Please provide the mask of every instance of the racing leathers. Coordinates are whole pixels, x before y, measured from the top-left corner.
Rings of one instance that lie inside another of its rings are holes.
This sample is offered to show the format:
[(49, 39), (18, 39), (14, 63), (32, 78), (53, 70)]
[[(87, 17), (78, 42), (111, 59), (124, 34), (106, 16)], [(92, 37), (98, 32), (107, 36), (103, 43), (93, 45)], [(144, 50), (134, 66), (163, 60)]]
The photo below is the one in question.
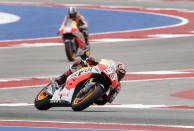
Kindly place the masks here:
[(88, 45), (89, 44), (88, 39), (88, 24), (85, 19), (83, 15), (82, 15), (77, 12), (77, 14), (75, 18), (70, 18), (70, 16), (68, 15), (66, 16), (62, 24), (63, 25), (61, 25), (59, 30), (61, 30), (69, 19), (74, 20), (77, 24), (77, 26), (79, 30), (83, 35), (85, 39), (86, 45)]

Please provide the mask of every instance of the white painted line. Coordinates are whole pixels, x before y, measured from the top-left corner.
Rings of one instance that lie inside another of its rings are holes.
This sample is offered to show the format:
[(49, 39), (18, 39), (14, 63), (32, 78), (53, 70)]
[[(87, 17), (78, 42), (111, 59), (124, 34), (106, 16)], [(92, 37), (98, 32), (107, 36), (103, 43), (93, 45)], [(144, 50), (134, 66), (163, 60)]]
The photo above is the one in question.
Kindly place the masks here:
[(138, 124), (134, 123), (129, 124), (117, 123), (106, 123), (102, 122), (104, 123), (98, 122), (87, 122), (71, 121), (67, 122), (61, 121), (42, 121), (28, 120), (22, 119), (24, 120), (19, 119), (21, 120), (6, 120), (2, 119), (4, 120), (0, 120), (1, 121), (16, 122), (14, 121), (19, 122), (32, 122), (37, 123), (35, 122), (40, 123), (40, 122), (47, 123), (52, 123), (50, 124), (54, 123), (69, 124), (100, 124), (102, 125), (107, 124), (116, 125), (131, 126), (135, 125), (140, 126), (152, 126), (165, 127), (180, 128), (194, 128), (194, 126), (180, 125), (166, 125), (150, 124), (142, 124), (136, 123)]
[[(153, 108), (158, 108), (167, 107), (178, 106), (176, 105), (169, 105), (171, 106), (167, 105), (169, 106), (165, 105), (151, 105), (135, 104), (117, 104), (119, 105), (115, 104), (109, 104), (105, 105), (93, 105), (88, 108), (130, 108), (128, 109), (133, 108), (138, 108), (142, 109)], [(6, 106), (4, 107), (9, 106), (15, 106), (13, 107), (18, 106), (32, 106), (35, 104), (23, 103), (0, 103), (0, 106)]]
[(115, 39), (111, 38), (113, 39), (110, 38), (108, 39), (92, 39), (91, 41), (95, 43), (99, 43), (104, 42), (104, 43), (107, 42), (105, 43), (114, 42), (121, 42), (132, 41), (136, 41), (140, 39), (135, 39), (131, 38), (127, 39)]
[(0, 103), (0, 106), (12, 106), (16, 107), (21, 106), (31, 106), (35, 104), (22, 103)]
[(41, 38), (26, 39), (22, 39), (10, 40), (4, 40), (0, 41), (1, 42), (6, 42), (19, 41), (25, 41), (38, 40), (46, 40), (51, 39), (62, 38), (60, 37), (43, 37)]
[(40, 85), (27, 86), (15, 87), (10, 87), (0, 88), (0, 90), (6, 90), (19, 89), (32, 88), (37, 88), (46, 86), (46, 84), (41, 84), (43, 85), (38, 84)]
[(152, 75), (163, 75), (176, 74), (188, 74), (193, 72), (188, 72), (174, 71), (152, 71), (146, 72), (148, 71), (144, 72), (127, 72), (127, 74), (139, 74)]
[(152, 37), (165, 38), (174, 38), (183, 37), (187, 37), (194, 36), (194, 34), (158, 34), (154, 35), (149, 35), (147, 36)]
[(104, 105), (100, 106), (102, 105), (99, 105), (95, 106), (97, 105), (91, 106), (89, 107), (96, 108), (144, 108), (142, 109), (151, 108), (156, 108), (165, 107), (169, 107), (165, 105), (150, 105), (136, 104), (128, 104), (120, 105), (116, 105), (112, 104), (114, 105)]
[(59, 75), (54, 74), (53, 75), (39, 76), (23, 77), (9, 78), (4, 78), (2, 79), (1, 77), (0, 81), (17, 81), (26, 80), (37, 79), (35, 78), (40, 79), (44, 79), (55, 78)]
[(31, 44), (27, 43), (22, 43), (24, 44), (19, 44), (15, 47), (25, 47), (23, 48), (30, 47), (41, 47), (54, 46), (60, 46), (64, 44), (62, 43), (33, 43)]
[[(167, 107), (169, 106), (163, 105), (150, 105), (136, 104), (125, 104), (121, 105), (121, 104), (116, 105), (112, 104), (114, 105), (108, 104), (110, 105), (93, 105), (89, 107), (96, 108), (154, 108), (158, 107), (156, 108), (163, 107)], [(23, 103), (0, 103), (0, 106), (32, 106), (35, 104)], [(178, 105), (174, 105), (172, 106), (176, 106)]]
[(16, 22), (20, 20), (20, 17), (13, 14), (8, 13), (0, 12), (0, 24), (6, 24)]
[(166, 78), (156, 79), (152, 79), (138, 80), (131, 80), (121, 81), (121, 83), (130, 83), (139, 82), (143, 82), (156, 81), (161, 81), (170, 80), (174, 80), (187, 79), (194, 79), (194, 77), (182, 77), (178, 78)]
[[(134, 12), (146, 14), (151, 14), (165, 16), (174, 18), (179, 19), (183, 22), (181, 22), (179, 23), (174, 25), (166, 26), (156, 27), (152, 28), (148, 28), (140, 30), (137, 31), (147, 30), (154, 29), (166, 28), (181, 26), (187, 24), (189, 21), (186, 19), (182, 17), (178, 16), (165, 14), (159, 13), (150, 12), (134, 11), (130, 10), (132, 11), (126, 10), (117, 10), (115, 11), (128, 12)], [(102, 5), (99, 7), (104, 7), (111, 8), (109, 9), (108, 10), (111, 10), (112, 7), (113, 9), (115, 8), (120, 8), (118, 7), (120, 6), (112, 6)], [(137, 7), (123, 6), (125, 7), (120, 7), (121, 8), (130, 8), (128, 9), (132, 8), (145, 9), (145, 8), (141, 7)], [(153, 9), (161, 10), (165, 10), (165, 8), (146, 8), (148, 10), (155, 10)], [(182, 9), (178, 9), (170, 8), (167, 10), (176, 10), (180, 11)], [(136, 31), (134, 30), (129, 30), (131, 31), (127, 31), (127, 32)], [(107, 9), (101, 9), (103, 10), (107, 10)]]
[[(134, 72), (128, 72), (125, 74), (154, 74), (152, 75), (156, 74), (158, 75), (167, 74), (185, 74), (194, 73), (194, 72), (188, 72), (193, 70), (194, 70), (194, 69), (184, 69), (182, 70), (174, 70), (172, 71), (168, 70), (154, 71), (150, 71)], [(5, 82), (14, 81), (29, 80), (34, 79), (32, 78), (44, 79), (55, 78), (59, 76), (56, 74), (50, 74), (52, 75), (40, 76), (36, 76), (24, 77), (8, 78), (0, 78), (0, 82)]]
[[(138, 75), (169, 75), (186, 74), (194, 74), (193, 69), (184, 69), (186, 70), (163, 71), (151, 71), (135, 72), (127, 72), (128, 75), (132, 75), (132, 76), (137, 74)], [(55, 78), (59, 76), (57, 75), (56, 75), (52, 74), (54, 75), (40, 76), (25, 77), (9, 78), (0, 78), (0, 82), (7, 82), (16, 81), (20, 82), (21, 80), (21, 82), (27, 80), (25, 81), (30, 81), (34, 79), (34, 80), (39, 79), (39, 80), (43, 79), (41, 80), (47, 80), (45, 79), (49, 80), (49, 78)], [(194, 79), (194, 77), (190, 76), (191, 77), (186, 77), (182, 76), (184, 77), (177, 77), (171, 78), (165, 77), (167, 78), (160, 78), (150, 79), (145, 77), (145, 79), (134, 80), (130, 80), (120, 81), (123, 83), (129, 83), (140, 82), (153, 81), (170, 80), (188, 79)], [(0, 88), (0, 90), (8, 90), (15, 89), (30, 88), (34, 88), (41, 87), (47, 84), (47, 83), (45, 84), (36, 84), (28, 86), (27, 84), (27, 86), (15, 87), (5, 87)]]

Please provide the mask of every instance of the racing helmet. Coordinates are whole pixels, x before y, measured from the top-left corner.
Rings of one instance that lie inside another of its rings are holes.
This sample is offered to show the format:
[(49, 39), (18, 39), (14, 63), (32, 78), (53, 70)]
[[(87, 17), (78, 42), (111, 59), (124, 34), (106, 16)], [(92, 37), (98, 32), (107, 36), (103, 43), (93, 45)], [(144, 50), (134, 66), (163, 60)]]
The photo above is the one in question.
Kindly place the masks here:
[(70, 7), (69, 6), (68, 11), (69, 18), (74, 19), (78, 16), (77, 15), (78, 12), (75, 7)]
[(124, 77), (126, 73), (126, 68), (123, 63), (119, 62), (117, 62), (117, 68), (116, 72), (118, 76), (118, 81), (122, 80)]

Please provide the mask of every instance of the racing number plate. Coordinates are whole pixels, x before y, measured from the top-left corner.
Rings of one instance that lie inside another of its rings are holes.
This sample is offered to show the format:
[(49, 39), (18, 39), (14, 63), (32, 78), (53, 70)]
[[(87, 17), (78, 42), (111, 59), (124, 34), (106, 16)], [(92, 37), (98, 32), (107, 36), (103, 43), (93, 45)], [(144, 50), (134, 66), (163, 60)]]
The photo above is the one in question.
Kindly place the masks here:
[(111, 68), (108, 68), (103, 71), (108, 75), (111, 80), (112, 81), (116, 80), (116, 75)]

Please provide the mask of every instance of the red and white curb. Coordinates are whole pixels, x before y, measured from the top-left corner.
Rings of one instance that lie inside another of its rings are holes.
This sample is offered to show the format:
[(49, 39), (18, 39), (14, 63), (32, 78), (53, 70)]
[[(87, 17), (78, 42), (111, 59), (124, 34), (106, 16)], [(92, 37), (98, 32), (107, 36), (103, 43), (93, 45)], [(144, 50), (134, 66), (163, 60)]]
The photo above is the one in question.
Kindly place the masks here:
[[(137, 72), (127, 72), (127, 73), (122, 82), (138, 82), (147, 81), (162, 80), (179, 79), (181, 79), (194, 78), (194, 71), (192, 68), (192, 70), (168, 71), (155, 71)], [(42, 77), (34, 77), (22, 78), (18, 78), (0, 79), (0, 89), (9, 89), (20, 88), (24, 88), (35, 87), (47, 84), (49, 83), (49, 77), (44, 76)], [(55, 77), (57, 76), (53, 76), (51, 77)]]
[[(186, 106), (180, 105), (152, 105), (136, 104), (108, 104), (104, 105), (93, 105), (88, 108), (118, 108), (122, 109), (120, 108), (125, 109), (157, 109), (161, 108), (166, 109), (192, 109), (193, 111), (194, 107), (194, 106), (188, 106), (184, 105)], [(30, 106), (34, 106), (34, 104), (26, 103), (13, 103), (9, 102), (11, 103), (7, 102), (9, 103), (0, 103), (0, 107), (19, 107)]]
[(194, 78), (194, 71), (193, 69), (191, 70), (183, 70), (177, 71), (179, 70), (175, 71), (154, 71), (138, 72), (128, 72), (123, 80), (123, 82), (131, 82), (146, 81), (161, 80), (178, 79)]
[(93, 105), (95, 106), (91, 106), (89, 107), (100, 108), (120, 108), (133, 109), (131, 108), (140, 109), (146, 109), (159, 108), (174, 109), (194, 109), (194, 106), (189, 106), (173, 105), (152, 105), (136, 104), (123, 104), (113, 105), (115, 104), (111, 105), (111, 104), (109, 105), (105, 105), (101, 106), (97, 105), (98, 106)]
[[(179, 71), (160, 71), (140, 72), (128, 72), (126, 75), (126, 76), (122, 82), (139, 82), (146, 81), (161, 80), (180, 79), (194, 78), (194, 70), (181, 70)], [(44, 86), (42, 85), (48, 84), (49, 80), (49, 78), (43, 77), (39, 77), (35, 78), (27, 78), (7, 79), (1, 79), (0, 82), (0, 89), (15, 89), (26, 88)], [(194, 109), (194, 106), (178, 105), (152, 105), (134, 104), (126, 104), (122, 105), (113, 105), (95, 106), (91, 106), (94, 108), (100, 108), (98, 107), (107, 108), (141, 108), (145, 109), (156, 108), (166, 108), (171, 109), (169, 108), (182, 109)], [(194, 99), (194, 89), (192, 90), (179, 92), (171, 95), (171, 96), (175, 97), (191, 99)], [(34, 104), (24, 103), (0, 103), (0, 106), (30, 106)]]
[(45, 128), (51, 128), (70, 129), (82, 129), (88, 130), (92, 129), (97, 130), (134, 130), (146, 130), (169, 131), (192, 131), (194, 128), (194, 126), (176, 125), (166, 125), (148, 124), (134, 124), (136, 123), (131, 124), (113, 123), (106, 123), (88, 122), (70, 122), (52, 121), (39, 121), (21, 120), (0, 120), (0, 126), (13, 127), (32, 127), (44, 129)]

